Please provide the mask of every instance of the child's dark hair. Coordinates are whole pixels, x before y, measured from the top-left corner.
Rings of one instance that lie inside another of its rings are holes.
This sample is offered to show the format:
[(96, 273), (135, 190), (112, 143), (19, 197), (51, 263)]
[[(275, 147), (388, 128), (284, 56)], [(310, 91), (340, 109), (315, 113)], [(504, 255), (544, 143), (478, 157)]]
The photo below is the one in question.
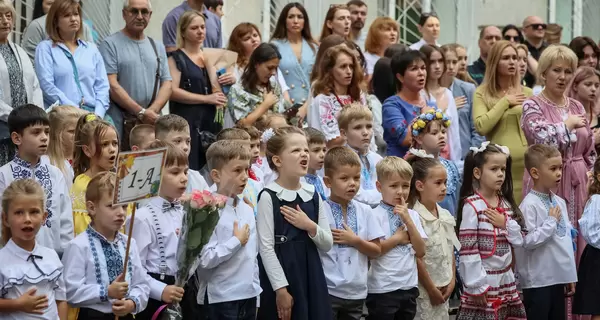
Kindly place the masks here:
[(311, 144), (326, 144), (326, 138), (324, 134), (320, 131), (316, 129), (311, 127), (304, 128), (304, 132), (307, 138), (307, 141), (310, 147)]
[(299, 134), (304, 136), (304, 132), (300, 128), (291, 126), (289, 127), (285, 127), (274, 130), (273, 136), (267, 141), (266, 146), (266, 156), (269, 166), (273, 171), (277, 171), (278, 169), (273, 162), (273, 156), (279, 156), (286, 146), (286, 141), (288, 137), (292, 134)]
[(6, 223), (7, 221), (11, 202), (20, 196), (36, 197), (36, 200), (40, 201), (40, 207), (42, 210), (42, 215), (45, 210), (45, 203), (46, 195), (41, 185), (36, 181), (32, 179), (22, 179), (18, 180), (14, 180), (4, 191), (2, 195), (2, 200), (1, 204), (2, 208), (2, 236), (1, 243), (5, 246), (12, 236), (10, 229)]
[(396, 86), (397, 91), (400, 91), (402, 88), (402, 84), (397, 76), (398, 74), (404, 76), (409, 67), (413, 64), (419, 61), (425, 62), (426, 58), (424, 54), (419, 51), (415, 50), (409, 50), (402, 53), (393, 56), (391, 62), (391, 70), (394, 75)]
[(502, 154), (507, 156), (505, 178), (499, 194), (510, 206), (513, 212), (513, 219), (518, 222), (522, 229), (524, 229), (524, 218), (514, 198), (513, 192), (512, 171), (511, 167), (512, 163), (512, 159), (510, 155), (506, 155), (502, 149), (494, 144), (490, 143), (484, 150), (476, 153), (472, 150), (467, 154), (464, 163), (464, 173), (462, 186), (460, 192), (457, 214), (457, 232), (458, 232), (462, 218), (462, 211), (467, 198), (475, 194), (477, 188), (473, 185), (478, 181), (474, 181), (473, 172), (475, 168), (483, 169), (489, 155), (496, 154)]
[(206, 8), (209, 9), (215, 10), (219, 7), (217, 6), (222, 6), (224, 5), (223, 0), (205, 0), (204, 5), (205, 3)]
[(109, 130), (115, 130), (111, 124), (103, 120), (96, 115), (91, 113), (89, 113), (80, 117), (77, 123), (74, 139), (75, 146), (74, 147), (73, 168), (75, 177), (87, 171), (90, 167), (90, 159), (85, 154), (82, 147), (95, 144), (95, 152), (94, 156), (96, 156), (102, 152), (101, 137)]
[(45, 110), (35, 105), (31, 104), (26, 104), (13, 109), (10, 113), (7, 120), (8, 128), (10, 133), (15, 132), (22, 136), (25, 129), (32, 126), (37, 125), (44, 125), (49, 126), (50, 124), (48, 115)]
[(420, 200), (419, 192), (416, 188), (416, 182), (419, 181), (425, 182), (428, 176), (430, 169), (438, 166), (442, 166), (442, 163), (438, 159), (434, 158), (427, 158), (415, 156), (407, 157), (407, 160), (411, 165), (413, 173), (410, 186), (410, 190), (408, 200), (408, 204), (411, 209), (413, 207), (417, 200)]
[(597, 158), (593, 166), (592, 176), (589, 179), (591, 180), (589, 184), (588, 191), (588, 201), (590, 197), (596, 194), (600, 194), (600, 181), (599, 177), (600, 173), (600, 157), (598, 158)]
[(276, 59), (281, 60), (281, 55), (277, 47), (270, 43), (262, 43), (254, 50), (250, 57), (248, 64), (241, 77), (241, 83), (243, 88), (247, 91), (253, 93), (257, 93), (258, 91), (257, 87), (258, 83), (258, 76), (256, 70), (257, 65), (265, 63), (271, 60)]

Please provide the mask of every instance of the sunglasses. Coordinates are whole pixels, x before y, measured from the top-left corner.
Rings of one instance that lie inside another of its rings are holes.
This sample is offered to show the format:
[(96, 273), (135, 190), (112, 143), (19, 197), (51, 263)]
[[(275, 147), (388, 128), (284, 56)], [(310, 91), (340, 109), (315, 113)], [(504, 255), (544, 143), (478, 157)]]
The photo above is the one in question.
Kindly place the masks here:
[(505, 35), (503, 38), (504, 40), (517, 42), (521, 42), (521, 37), (519, 36), (513, 36)]
[(138, 16), (141, 12), (141, 14), (143, 17), (147, 17), (150, 15), (151, 11), (147, 9), (145, 9), (131, 8), (127, 10), (130, 14), (134, 16)]
[(547, 29), (547, 24), (543, 23), (541, 24), (532, 24), (527, 26), (527, 27), (531, 27), (533, 29), (539, 29), (540, 27), (544, 30)]

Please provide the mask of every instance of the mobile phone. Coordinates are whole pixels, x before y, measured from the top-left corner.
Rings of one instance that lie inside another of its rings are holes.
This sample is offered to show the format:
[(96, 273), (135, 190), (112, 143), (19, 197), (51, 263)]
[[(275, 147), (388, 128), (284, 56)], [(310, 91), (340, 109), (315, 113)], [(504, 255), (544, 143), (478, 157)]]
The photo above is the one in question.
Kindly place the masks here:
[[(228, 95), (229, 91), (231, 86), (229, 85), (225, 85), (227, 86), (221, 86), (222, 90), (224, 95)], [(218, 70), (216, 74), (217, 74), (217, 77), (219, 77), (226, 73), (227, 72), (226, 68), (222, 68)]]

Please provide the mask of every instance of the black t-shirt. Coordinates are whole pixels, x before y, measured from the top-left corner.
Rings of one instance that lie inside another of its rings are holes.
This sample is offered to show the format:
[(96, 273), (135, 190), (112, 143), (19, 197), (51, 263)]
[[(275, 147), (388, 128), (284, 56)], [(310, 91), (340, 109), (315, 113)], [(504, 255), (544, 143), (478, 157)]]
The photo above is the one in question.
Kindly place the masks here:
[[(539, 60), (540, 56), (544, 49), (548, 47), (548, 44), (544, 41), (540, 47), (541, 48), (537, 48), (532, 45), (527, 41), (525, 43), (527, 46), (531, 55), (536, 61)], [(528, 87), (532, 88), (536, 85), (536, 80), (535, 75), (531, 74), (528, 70), (524, 78), (525, 82)]]

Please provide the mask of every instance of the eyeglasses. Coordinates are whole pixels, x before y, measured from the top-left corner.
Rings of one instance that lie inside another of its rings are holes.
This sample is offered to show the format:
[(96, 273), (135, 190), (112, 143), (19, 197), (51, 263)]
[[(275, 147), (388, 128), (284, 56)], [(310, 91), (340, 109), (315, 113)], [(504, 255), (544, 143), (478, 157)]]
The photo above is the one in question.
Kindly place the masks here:
[(129, 8), (127, 11), (132, 15), (134, 16), (138, 16), (141, 12), (141, 14), (143, 17), (147, 17), (150, 15), (151, 11), (147, 9)]
[(544, 30), (548, 29), (547, 28), (547, 24), (543, 23), (539, 24), (531, 24), (526, 27), (531, 27), (533, 29), (539, 29), (540, 27)]
[(503, 38), (504, 40), (517, 42), (521, 42), (521, 37), (519, 36), (515, 36), (505, 35)]

